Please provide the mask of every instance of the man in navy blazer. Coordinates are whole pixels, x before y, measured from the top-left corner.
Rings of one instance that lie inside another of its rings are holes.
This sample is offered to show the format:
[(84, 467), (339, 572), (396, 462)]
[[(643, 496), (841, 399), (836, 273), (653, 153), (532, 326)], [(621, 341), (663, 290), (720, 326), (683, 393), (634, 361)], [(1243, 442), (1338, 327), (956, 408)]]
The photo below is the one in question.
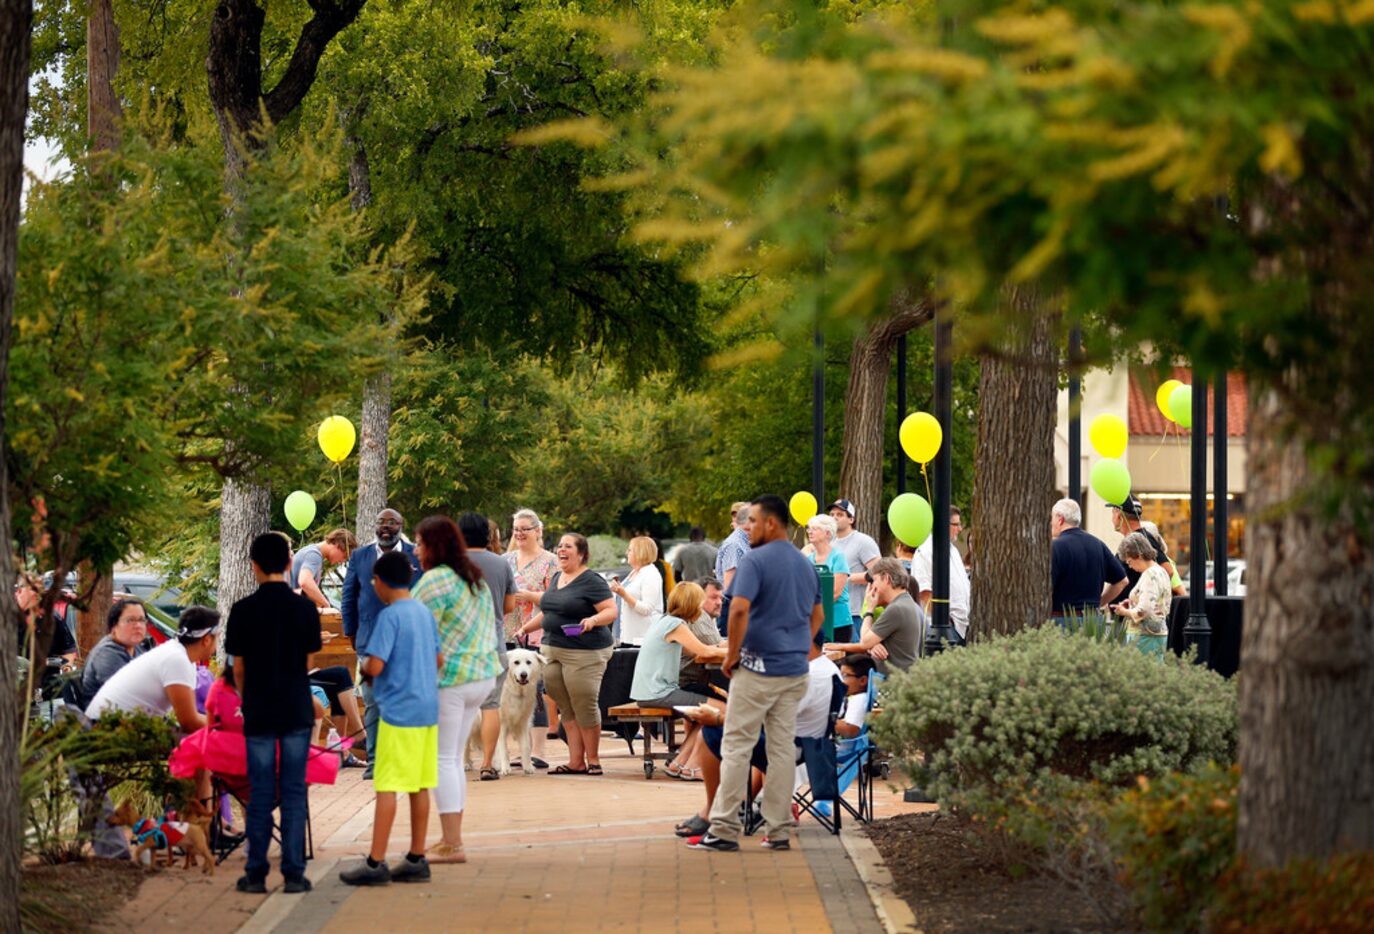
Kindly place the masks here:
[[(352, 641), (355, 651), (360, 658), (366, 654), (366, 645), (377, 617), (384, 607), (372, 586), (372, 569), (379, 555), (399, 548), (409, 559), (413, 569), (412, 584), (420, 578), (421, 570), (412, 545), (401, 540), (403, 517), (395, 510), (386, 507), (378, 513), (375, 529), (376, 540), (352, 551), (344, 583), (341, 609), (343, 632)], [(358, 687), (365, 705), (363, 720), (366, 735), (367, 765), (362, 778), (372, 779), (379, 714), (373, 699), (370, 680), (366, 680)]]

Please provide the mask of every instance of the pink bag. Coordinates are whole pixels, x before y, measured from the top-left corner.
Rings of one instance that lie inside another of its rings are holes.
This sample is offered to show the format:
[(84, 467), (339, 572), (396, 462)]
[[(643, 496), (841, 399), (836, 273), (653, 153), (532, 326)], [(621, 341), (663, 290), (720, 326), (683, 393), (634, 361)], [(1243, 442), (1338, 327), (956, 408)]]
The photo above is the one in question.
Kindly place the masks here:
[[(174, 778), (192, 778), (198, 769), (206, 769), (218, 775), (229, 777), (246, 777), (246, 738), (241, 734), (220, 730), (203, 728), (185, 737), (169, 758), (169, 768)], [(334, 749), (311, 745), (306, 764), (306, 780), (308, 784), (334, 784), (341, 766), (341, 753), (351, 747), (352, 740), (345, 740)]]

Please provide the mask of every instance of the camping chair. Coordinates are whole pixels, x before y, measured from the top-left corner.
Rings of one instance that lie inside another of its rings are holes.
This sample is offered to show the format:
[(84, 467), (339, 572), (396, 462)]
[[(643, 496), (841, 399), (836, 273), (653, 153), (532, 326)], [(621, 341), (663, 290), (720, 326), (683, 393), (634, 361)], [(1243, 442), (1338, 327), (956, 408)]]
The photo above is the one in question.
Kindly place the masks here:
[[(873, 770), (870, 762), (873, 749), (867, 721), (858, 736), (850, 739), (836, 738), (834, 729), (844, 697), (843, 689), (833, 702), (827, 737), (820, 739), (799, 739), (808, 782), (794, 794), (794, 801), (800, 809), (808, 813), (834, 835), (840, 832), (843, 815), (846, 811), (859, 822), (867, 823), (873, 820)], [(870, 675), (868, 690), (868, 704), (871, 711), (876, 701), (878, 678)], [(850, 785), (857, 783), (857, 802), (852, 804), (843, 796)]]
[[(821, 737), (796, 737), (795, 743), (801, 753), (801, 762), (794, 766), (779, 766), (775, 773), (775, 780), (795, 780), (798, 769), (805, 767), (807, 776), (805, 790), (793, 794), (794, 815), (806, 810), (820, 820), (825, 809), (818, 804), (838, 796), (834, 733), (834, 728), (846, 694), (846, 686), (837, 677), (833, 681), (825, 734)], [(747, 787), (746, 798), (742, 806), (741, 821), (745, 835), (751, 835), (765, 822), (755, 803), (751, 784)], [(823, 822), (828, 829), (831, 824)]]
[[(245, 809), (251, 795), (247, 772), (246, 739), (241, 733), (203, 728), (184, 738), (168, 760), (171, 773), (176, 778), (192, 778), (199, 769), (211, 772), (212, 800), (218, 804), (221, 794), (228, 794)], [(334, 784), (341, 764), (340, 753), (351, 747), (352, 739), (344, 739), (335, 746), (327, 747), (311, 744), (305, 769), (307, 784)], [(224, 829), (223, 808), (216, 806), (213, 811), (209, 843), (219, 864), (245, 841), (241, 835), (228, 835)], [(313, 859), (313, 830), (307, 794), (306, 807), (306, 859)], [(271, 836), (281, 845), (280, 828), (274, 819)]]

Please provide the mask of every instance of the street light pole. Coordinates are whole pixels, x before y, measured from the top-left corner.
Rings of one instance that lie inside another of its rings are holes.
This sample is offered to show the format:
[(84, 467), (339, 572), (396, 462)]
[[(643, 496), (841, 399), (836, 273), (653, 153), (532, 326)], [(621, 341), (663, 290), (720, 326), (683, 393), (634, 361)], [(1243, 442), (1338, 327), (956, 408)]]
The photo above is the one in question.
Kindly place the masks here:
[(1197, 646), (1197, 663), (1206, 667), (1210, 651), (1211, 628), (1206, 613), (1205, 597), (1206, 527), (1206, 460), (1208, 395), (1206, 382), (1198, 378), (1198, 371), (1194, 368), (1192, 392), (1192, 421), (1190, 443), (1191, 460), (1190, 577), (1189, 600), (1189, 616), (1184, 630), (1185, 646)]
[(1213, 405), (1213, 526), (1214, 596), (1227, 596), (1229, 592), (1228, 577), (1228, 554), (1229, 544), (1228, 499), (1228, 377), (1224, 371), (1216, 380)]
[(935, 316), (935, 345), (934, 413), (942, 431), (942, 443), (935, 459), (931, 618), (925, 641), (924, 654), (928, 656), (940, 652), (943, 643), (956, 641), (955, 631), (950, 623), (949, 594), (950, 590), (949, 521), (951, 503), (952, 381), (952, 322), (949, 309), (943, 309)]
[(1081, 330), (1075, 326), (1070, 332), (1068, 361), (1070, 370), (1068, 388), (1068, 412), (1069, 416), (1068, 433), (1067, 496), (1079, 503), (1080, 511), (1084, 506), (1082, 494), (1081, 469), (1081, 380), (1078, 369), (1078, 361), (1081, 355)]
[(824, 340), (818, 320), (814, 333), (813, 381), (813, 444), (812, 491), (818, 504), (824, 504)]
[[(898, 337), (896, 355), (896, 372), (897, 388), (896, 392), (897, 420), (899, 432), (902, 420), (906, 417), (907, 407), (907, 335), (903, 334)], [(897, 494), (900, 495), (906, 492), (906, 469), (907, 457), (900, 444), (896, 445), (896, 480)]]

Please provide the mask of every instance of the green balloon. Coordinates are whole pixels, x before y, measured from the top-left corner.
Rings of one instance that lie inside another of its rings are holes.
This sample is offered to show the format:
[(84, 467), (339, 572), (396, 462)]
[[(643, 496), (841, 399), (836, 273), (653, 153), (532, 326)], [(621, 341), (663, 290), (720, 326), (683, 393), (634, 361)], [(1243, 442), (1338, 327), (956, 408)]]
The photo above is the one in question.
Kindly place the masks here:
[(1090, 486), (1106, 502), (1113, 505), (1121, 505), (1131, 493), (1131, 479), (1128, 469), (1121, 461), (1114, 459), (1103, 459), (1093, 465), (1090, 475)]
[(316, 503), (311, 495), (303, 491), (297, 490), (288, 495), (285, 501), (284, 510), (288, 522), (298, 531), (303, 531), (310, 526), (316, 516)]
[(1180, 385), (1172, 390), (1168, 398), (1169, 414), (1179, 426), (1186, 429), (1192, 426), (1192, 388), (1188, 385)]
[(933, 529), (933, 512), (929, 503), (922, 497), (913, 493), (904, 493), (895, 498), (889, 506), (888, 515), (889, 526), (895, 536), (910, 547), (915, 548), (923, 544)]

